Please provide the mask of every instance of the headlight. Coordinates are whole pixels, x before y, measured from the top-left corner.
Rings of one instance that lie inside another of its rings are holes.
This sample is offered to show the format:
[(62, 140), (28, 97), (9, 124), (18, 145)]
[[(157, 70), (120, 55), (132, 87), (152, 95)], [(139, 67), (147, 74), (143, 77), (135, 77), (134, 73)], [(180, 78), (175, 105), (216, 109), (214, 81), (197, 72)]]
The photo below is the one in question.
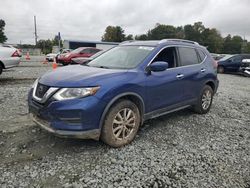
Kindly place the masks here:
[(82, 98), (88, 96), (93, 95), (98, 91), (100, 87), (91, 87), (89, 88), (64, 88), (59, 90), (54, 96), (55, 99), (58, 100), (65, 100), (69, 99)]

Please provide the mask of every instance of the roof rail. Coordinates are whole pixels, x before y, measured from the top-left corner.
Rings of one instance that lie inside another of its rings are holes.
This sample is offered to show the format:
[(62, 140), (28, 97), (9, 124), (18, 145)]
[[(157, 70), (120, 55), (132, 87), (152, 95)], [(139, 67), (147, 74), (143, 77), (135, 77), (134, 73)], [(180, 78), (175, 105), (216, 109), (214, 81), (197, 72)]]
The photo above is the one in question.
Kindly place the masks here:
[(161, 43), (162, 43), (170, 41), (175, 42), (182, 42), (192, 44), (199, 45), (199, 43), (194, 41), (181, 39), (163, 39), (158, 42)]

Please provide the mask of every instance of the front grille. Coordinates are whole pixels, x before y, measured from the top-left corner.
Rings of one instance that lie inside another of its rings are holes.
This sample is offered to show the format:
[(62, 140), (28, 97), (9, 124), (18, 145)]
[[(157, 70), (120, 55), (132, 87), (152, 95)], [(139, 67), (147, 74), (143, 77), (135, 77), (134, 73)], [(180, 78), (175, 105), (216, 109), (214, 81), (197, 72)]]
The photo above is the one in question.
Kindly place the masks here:
[(40, 98), (44, 98), (43, 97), (47, 91), (48, 91), (50, 87), (42, 84), (38, 83), (38, 85), (37, 85), (35, 93), (36, 97)]

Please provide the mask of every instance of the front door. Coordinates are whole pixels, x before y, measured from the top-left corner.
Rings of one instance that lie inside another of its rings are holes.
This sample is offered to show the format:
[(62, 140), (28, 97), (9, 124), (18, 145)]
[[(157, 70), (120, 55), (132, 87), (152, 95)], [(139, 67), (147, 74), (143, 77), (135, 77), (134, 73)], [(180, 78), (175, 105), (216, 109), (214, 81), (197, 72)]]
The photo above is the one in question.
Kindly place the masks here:
[(155, 58), (152, 62), (153, 63), (157, 61), (164, 61), (168, 63), (169, 67), (167, 70), (159, 72), (153, 72), (146, 76), (146, 86), (147, 106), (146, 113), (170, 107), (173, 105), (180, 103), (183, 99), (183, 80), (182, 69), (178, 67), (176, 47), (169, 47), (162, 50)]

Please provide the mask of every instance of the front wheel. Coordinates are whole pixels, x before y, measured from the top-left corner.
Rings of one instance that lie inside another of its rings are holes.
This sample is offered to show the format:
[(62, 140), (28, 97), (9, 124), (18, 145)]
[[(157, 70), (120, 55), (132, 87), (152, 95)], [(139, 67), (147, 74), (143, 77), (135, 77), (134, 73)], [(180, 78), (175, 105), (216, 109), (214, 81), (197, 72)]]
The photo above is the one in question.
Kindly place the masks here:
[(204, 114), (208, 112), (209, 112), (210, 109), (212, 104), (213, 98), (213, 90), (209, 85), (205, 85), (203, 89), (202, 90), (201, 94), (198, 99), (197, 103), (194, 108), (194, 111), (200, 114)]
[(106, 116), (102, 130), (101, 137), (102, 141), (109, 145), (113, 147), (120, 147), (130, 143), (135, 137), (139, 128), (140, 122), (140, 113), (138, 107), (132, 102), (128, 100), (120, 100), (112, 106)]

